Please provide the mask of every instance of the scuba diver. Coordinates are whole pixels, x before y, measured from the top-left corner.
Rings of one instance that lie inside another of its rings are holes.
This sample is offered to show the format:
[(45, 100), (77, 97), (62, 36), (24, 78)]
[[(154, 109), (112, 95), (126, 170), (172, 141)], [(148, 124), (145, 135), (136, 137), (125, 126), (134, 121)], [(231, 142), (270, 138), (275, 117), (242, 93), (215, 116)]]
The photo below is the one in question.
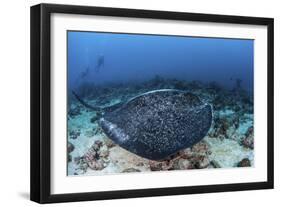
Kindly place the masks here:
[(103, 67), (104, 67), (104, 55), (102, 54), (100, 54), (98, 58), (96, 68), (95, 66), (95, 71), (98, 72), (99, 72), (100, 68)]

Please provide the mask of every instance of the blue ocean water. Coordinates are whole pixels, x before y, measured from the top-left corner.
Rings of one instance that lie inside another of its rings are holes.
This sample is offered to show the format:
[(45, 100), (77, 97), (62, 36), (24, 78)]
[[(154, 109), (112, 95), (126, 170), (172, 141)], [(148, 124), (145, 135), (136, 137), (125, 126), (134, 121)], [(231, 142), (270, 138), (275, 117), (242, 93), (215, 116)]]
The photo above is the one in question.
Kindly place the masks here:
[[(254, 40), (198, 37), (109, 33), (69, 31), (67, 43), (68, 101), (67, 126), (68, 175), (89, 175), (167, 170), (181, 170), (211, 168), (248, 167), (254, 166), (254, 105), (253, 101), (254, 49)], [(185, 95), (184, 107), (170, 107), (165, 96), (164, 92), (176, 90), (158, 90), (161, 89), (180, 89)], [(197, 120), (200, 125), (193, 130), (201, 133), (203, 120), (210, 120), (212, 123), (206, 135), (193, 137), (196, 133), (185, 132), (184, 136), (178, 135), (179, 129), (187, 129), (195, 127), (189, 120)], [(179, 143), (183, 136), (185, 140), (196, 139), (196, 143), (186, 151), (182, 148), (188, 146), (183, 143), (175, 146), (175, 154), (168, 156), (167, 150), (175, 143)], [(150, 98), (152, 94), (160, 92), (162, 96), (155, 101), (164, 105), (156, 105), (151, 97), (149, 104), (138, 103), (139, 98), (145, 96)], [(212, 113), (204, 113), (204, 117), (198, 118), (198, 111), (202, 111), (205, 104), (210, 105)], [(122, 143), (118, 142), (119, 138), (123, 141), (131, 139), (140, 141), (122, 147)], [(147, 157), (146, 151), (151, 151), (157, 154), (160, 150), (163, 161), (153, 159), (158, 156), (151, 154)], [(154, 146), (148, 144), (155, 143), (169, 143), (154, 151)], [(186, 114), (184, 109), (196, 110), (197, 118), (193, 119), (193, 113)], [(199, 107), (191, 105), (199, 101), (203, 104)], [(142, 110), (142, 113), (132, 113), (133, 109)], [(139, 119), (144, 112), (148, 112), (143, 119)], [(168, 113), (160, 113), (166, 107)], [(144, 145), (143, 152), (138, 147)], [(145, 133), (138, 131), (145, 128)], [(173, 132), (170, 138), (165, 137)], [(146, 108), (152, 102), (151, 108)], [(175, 139), (174, 143), (167, 142)], [(153, 160), (142, 159), (148, 158)]]
[(227, 88), (232, 88), (237, 84), (236, 80), (240, 79), (242, 88), (251, 92), (253, 91), (253, 53), (254, 41), (245, 39), (208, 38), (200, 37), (173, 36), (109, 33), (68, 31), (68, 89), (74, 89), (85, 83), (92, 83), (97, 85), (101, 85), (109, 83), (123, 83), (140, 82), (148, 80), (158, 75), (163, 78), (167, 78), (190, 81), (200, 81), (204, 83), (215, 82)]

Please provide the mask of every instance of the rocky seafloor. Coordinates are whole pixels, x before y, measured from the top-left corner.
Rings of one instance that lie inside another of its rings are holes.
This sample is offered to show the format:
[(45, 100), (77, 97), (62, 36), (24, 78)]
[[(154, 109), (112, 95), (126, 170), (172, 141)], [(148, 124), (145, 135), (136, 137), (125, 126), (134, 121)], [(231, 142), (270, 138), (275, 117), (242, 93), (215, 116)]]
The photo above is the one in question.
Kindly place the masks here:
[(99, 112), (89, 110), (82, 105), (74, 98), (69, 95), (68, 106), (68, 144), (67, 148), (68, 156), (68, 175), (97, 175), (114, 173), (133, 172), (161, 171), (166, 170), (177, 170), (215, 168), (250, 167), (254, 166), (254, 140), (253, 117), (253, 99), (252, 95), (241, 87), (241, 80), (236, 80), (231, 89), (224, 88), (214, 82), (208, 83), (204, 83), (197, 81), (193, 81), (189, 82), (172, 79), (166, 79), (156, 76), (155, 78), (143, 83), (109, 84), (106, 86), (96, 86), (92, 84), (85, 84), (80, 86), (77, 91), (89, 104), (103, 107), (108, 106), (121, 102), (148, 91), (159, 89), (179, 89), (188, 91), (199, 96), (205, 102), (210, 103), (213, 107), (213, 122), (210, 130), (203, 140), (191, 147), (183, 150), (165, 160), (159, 161), (149, 160), (138, 156), (118, 146), (106, 136), (96, 122), (103, 115)]

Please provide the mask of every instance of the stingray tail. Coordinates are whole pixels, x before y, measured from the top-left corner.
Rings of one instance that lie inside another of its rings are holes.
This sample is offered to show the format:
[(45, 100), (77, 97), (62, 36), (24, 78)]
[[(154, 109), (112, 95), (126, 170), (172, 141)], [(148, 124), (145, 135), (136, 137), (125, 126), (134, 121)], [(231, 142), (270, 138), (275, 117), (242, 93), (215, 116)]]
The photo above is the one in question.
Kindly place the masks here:
[(87, 103), (81, 98), (73, 91), (72, 92), (75, 97), (81, 104), (87, 108), (91, 109), (92, 110), (98, 111), (102, 110), (102, 108), (94, 106), (92, 106)]

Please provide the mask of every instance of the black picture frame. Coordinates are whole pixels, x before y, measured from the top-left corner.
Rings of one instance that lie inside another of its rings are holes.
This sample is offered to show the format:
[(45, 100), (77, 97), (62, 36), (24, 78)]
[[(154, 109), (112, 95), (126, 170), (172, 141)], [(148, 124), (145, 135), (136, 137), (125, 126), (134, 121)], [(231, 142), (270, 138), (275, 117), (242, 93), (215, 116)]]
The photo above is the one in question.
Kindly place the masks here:
[[(44, 203), (80, 201), (127, 198), (153, 196), (159, 196), (187, 194), (249, 190), (264, 189), (272, 189), (274, 186), (274, 159), (273, 134), (274, 108), (273, 104), (274, 88), (273, 56), (274, 48), (274, 20), (269, 18), (220, 15), (187, 13), (162, 11), (142, 10), (81, 6), (46, 4), (40, 4), (31, 7), (31, 34), (30, 38), (31, 42), (31, 117), (31, 147), (30, 158), (31, 162), (30, 187), (30, 199), (35, 202)], [(51, 194), (50, 191), (50, 171), (51, 169), (50, 156), (51, 145), (50, 140), (50, 130), (51, 116), (50, 112), (51, 88), (50, 82), (51, 78), (50, 69), (50, 34), (51, 30), (50, 15), (53, 13), (59, 13), (124, 17), (144, 18), (187, 21), (202, 22), (212, 22), (242, 24), (255, 25), (263, 25), (267, 26), (267, 39), (268, 43), (267, 52), (267, 72), (268, 76), (267, 89), (267, 111), (268, 115), (267, 120), (267, 182), (255, 182), (232, 184), (207, 185), (199, 186), (177, 187), (114, 191), (65, 194)]]

